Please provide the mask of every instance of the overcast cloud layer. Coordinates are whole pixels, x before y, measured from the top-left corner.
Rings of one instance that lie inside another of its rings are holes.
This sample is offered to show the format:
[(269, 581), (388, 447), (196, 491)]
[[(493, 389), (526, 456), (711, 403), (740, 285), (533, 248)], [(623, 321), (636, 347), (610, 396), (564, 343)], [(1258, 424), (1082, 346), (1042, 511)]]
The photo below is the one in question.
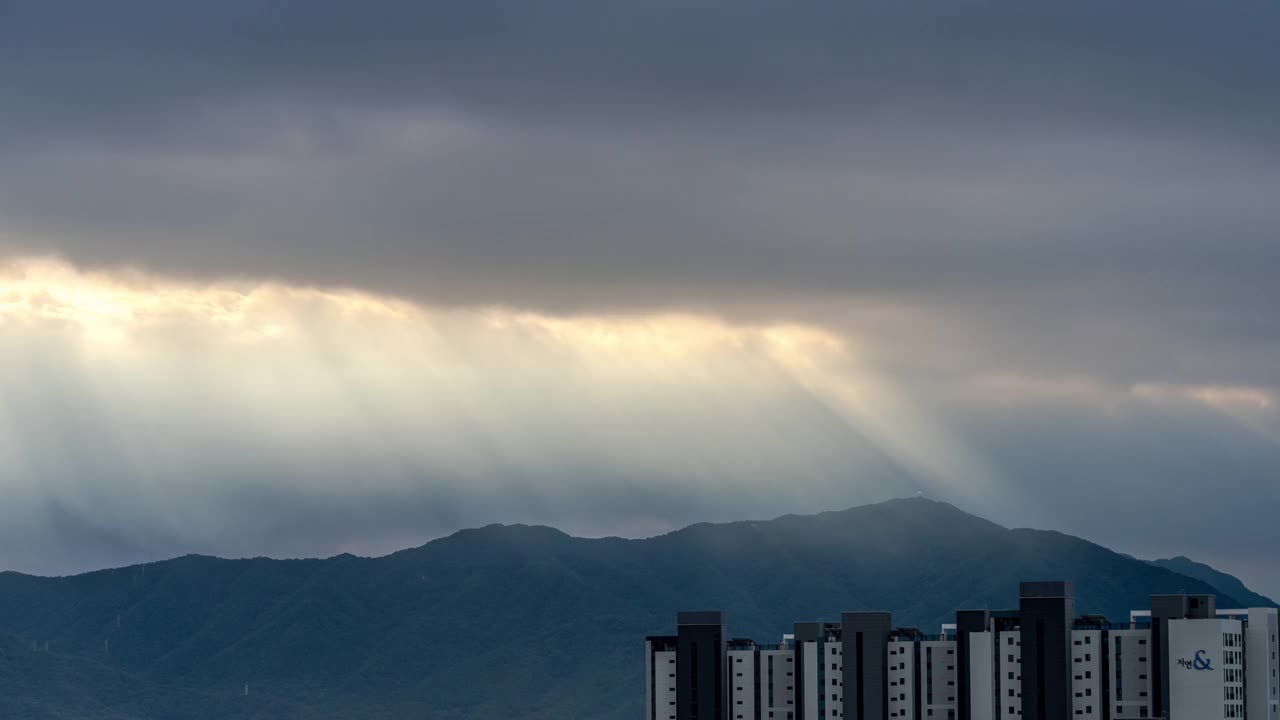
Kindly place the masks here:
[(922, 491), (1006, 524), (1059, 528), (1144, 556), (1188, 553), (1276, 593), (1280, 391), (1280, 7), (1268, 2), (933, 2), (907, 3), (641, 2), (229, 2), (13, 3), (0, 4), (0, 350), (0, 567), (55, 573), (194, 551), (242, 555), (380, 552), (488, 521), (541, 521), (586, 534), (644, 535), (688, 522), (825, 509)]

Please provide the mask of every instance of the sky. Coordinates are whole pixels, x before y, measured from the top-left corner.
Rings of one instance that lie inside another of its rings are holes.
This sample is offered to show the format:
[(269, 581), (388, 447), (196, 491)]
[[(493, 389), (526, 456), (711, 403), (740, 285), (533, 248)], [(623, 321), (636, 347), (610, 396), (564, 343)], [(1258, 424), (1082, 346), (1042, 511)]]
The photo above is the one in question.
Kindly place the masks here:
[(488, 522), (546, 523), (579, 535), (645, 537), (694, 522), (776, 517), (924, 493), (1005, 525), (1066, 531), (1144, 558), (1188, 554), (1280, 596), (1280, 312), (1280, 7), (1272, 2), (958, 0), (783, 3), (760, 0), (456, 0), (361, 2), (270, 0), (80, 2), (7, 0), (0, 16), (0, 568), (54, 575), (194, 553), (287, 557), (385, 553)]

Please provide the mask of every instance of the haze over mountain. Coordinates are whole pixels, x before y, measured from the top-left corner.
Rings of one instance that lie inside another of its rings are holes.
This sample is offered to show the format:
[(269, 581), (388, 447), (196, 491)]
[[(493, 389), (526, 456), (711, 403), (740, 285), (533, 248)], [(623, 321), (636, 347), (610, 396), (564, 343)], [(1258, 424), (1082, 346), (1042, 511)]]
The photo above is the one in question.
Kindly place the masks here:
[[(1002, 527), (944, 503), (914, 498), (807, 516), (790, 515), (767, 521), (701, 524), (645, 540), (575, 538), (549, 527), (491, 524), (384, 557), (337, 556), (326, 560), (227, 560), (198, 556), (61, 578), (0, 573), (0, 689), (0, 714), (7, 718), (128, 719), (171, 716), (221, 718), (330, 718), (635, 717), (642, 703), (641, 645), (644, 635), (670, 632), (678, 609), (719, 608), (727, 611), (731, 633), (773, 642), (796, 621), (836, 617), (841, 610), (890, 609), (897, 624), (933, 628), (960, 608), (1016, 606), (1018, 580), (1056, 578), (1076, 581), (1079, 610), (1123, 618), (1157, 592), (1217, 592), (1225, 605), (1242, 603), (1208, 582), (1060, 533)], [(1219, 584), (1243, 588), (1233, 577), (1214, 575)]]
[(228, 557), (378, 555), (495, 521), (551, 525), (576, 535), (646, 537), (697, 522), (813, 512), (924, 492), (1004, 523), (1066, 531), (1145, 558), (1190, 555), (1280, 596), (1275, 509), (1280, 503), (1280, 241), (1280, 3), (1167, 0), (820, 0), (798, 4), (767, 0), (217, 0), (3, 0), (0, 20), (0, 568), (60, 575), (196, 553)]

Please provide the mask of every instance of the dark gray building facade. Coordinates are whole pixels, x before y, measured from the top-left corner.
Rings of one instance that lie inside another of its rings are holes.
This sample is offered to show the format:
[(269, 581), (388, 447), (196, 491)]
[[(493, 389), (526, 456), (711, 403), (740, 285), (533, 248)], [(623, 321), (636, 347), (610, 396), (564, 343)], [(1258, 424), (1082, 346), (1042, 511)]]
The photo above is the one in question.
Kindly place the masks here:
[(1070, 634), (1075, 616), (1074, 591), (1070, 582), (1025, 582), (1020, 585), (1019, 613), (1021, 622), (1022, 698), (1022, 716), (1024, 720), (1068, 720), (1072, 715), (1072, 663)]
[(841, 614), (842, 695), (843, 713), (844, 717), (888, 717), (887, 703), (888, 683), (888, 649), (890, 636), (893, 631), (891, 612), (846, 612)]
[(727, 702), (727, 670), (725, 666), (727, 638), (724, 613), (717, 611), (699, 611), (678, 613), (676, 660), (677, 689), (676, 720), (724, 720)]

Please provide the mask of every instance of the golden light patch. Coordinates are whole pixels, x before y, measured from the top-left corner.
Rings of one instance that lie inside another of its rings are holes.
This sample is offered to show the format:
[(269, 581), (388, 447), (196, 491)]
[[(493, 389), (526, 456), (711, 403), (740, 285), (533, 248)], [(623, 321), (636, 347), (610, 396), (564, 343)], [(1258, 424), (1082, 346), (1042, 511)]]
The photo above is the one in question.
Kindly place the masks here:
[(270, 282), (181, 283), (136, 272), (107, 273), (82, 271), (54, 258), (21, 259), (0, 266), (0, 319), (15, 322), (55, 321), (82, 330), (86, 339), (124, 343), (132, 333), (167, 324), (227, 330), (239, 341), (279, 338), (295, 330), (301, 316), (320, 323), (369, 322), (400, 324), (402, 329), (424, 329), (455, 324), (459, 318), (497, 333), (517, 333), (573, 348), (582, 353), (683, 362), (707, 353), (761, 349), (781, 364), (798, 367), (813, 363), (813, 354), (838, 355), (846, 348), (841, 338), (817, 328), (798, 325), (732, 325), (709, 316), (678, 313), (609, 316), (605, 315), (556, 316), (502, 307), (449, 309), (428, 308), (400, 299), (357, 291), (299, 287)]

